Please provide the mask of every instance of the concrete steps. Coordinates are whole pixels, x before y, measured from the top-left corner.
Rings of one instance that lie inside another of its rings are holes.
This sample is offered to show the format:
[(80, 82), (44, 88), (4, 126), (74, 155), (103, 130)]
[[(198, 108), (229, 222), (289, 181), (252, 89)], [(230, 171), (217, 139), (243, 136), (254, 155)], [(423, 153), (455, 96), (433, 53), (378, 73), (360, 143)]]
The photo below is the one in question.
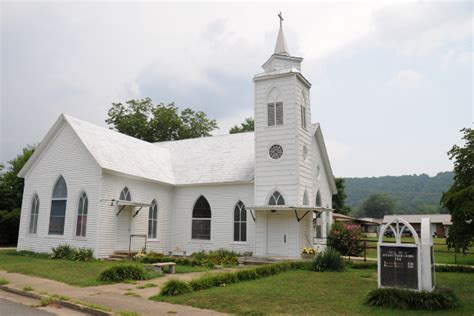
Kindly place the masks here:
[(108, 257), (108, 260), (113, 261), (127, 260), (132, 258), (139, 252), (134, 251), (130, 252), (126, 251), (115, 251), (113, 254)]

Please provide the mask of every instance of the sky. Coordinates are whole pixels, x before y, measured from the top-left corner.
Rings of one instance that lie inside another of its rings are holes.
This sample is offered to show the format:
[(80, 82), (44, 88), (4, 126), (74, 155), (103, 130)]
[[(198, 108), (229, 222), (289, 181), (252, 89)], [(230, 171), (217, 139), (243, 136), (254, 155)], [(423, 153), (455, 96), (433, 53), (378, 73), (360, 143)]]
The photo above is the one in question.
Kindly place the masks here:
[(426, 173), (430, 175), (453, 169), (446, 153), (454, 144), (461, 144), (460, 128), (471, 127), (474, 120), (473, 89), (473, 2), (382, 1), (342, 2), (240, 3), (218, 2), (197, 3), (169, 2), (45, 2), (1, 1), (0, 162), (6, 162), (16, 156), (25, 145), (39, 143), (60, 114), (64, 113), (106, 127), (107, 111), (113, 102), (149, 97), (156, 103), (174, 102), (179, 107), (205, 111), (208, 116), (217, 120), (220, 128), (214, 134), (227, 134), (230, 127), (253, 115), (253, 76), (263, 71), (261, 66), (273, 52), (279, 25), (278, 12), (283, 11), (285, 35), (291, 55), (303, 57), (302, 73), (311, 83), (311, 121), (321, 123), (334, 175), (340, 177), (364, 177)]

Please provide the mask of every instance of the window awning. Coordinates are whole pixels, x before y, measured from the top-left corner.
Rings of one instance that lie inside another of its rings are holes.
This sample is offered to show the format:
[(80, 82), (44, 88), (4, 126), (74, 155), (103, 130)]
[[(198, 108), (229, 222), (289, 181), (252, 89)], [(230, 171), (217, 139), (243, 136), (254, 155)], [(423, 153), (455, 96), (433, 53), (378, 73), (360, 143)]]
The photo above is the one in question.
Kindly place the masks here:
[(138, 208), (133, 215), (133, 217), (136, 217), (143, 207), (149, 207), (152, 205), (149, 203), (144, 203), (132, 201), (122, 200), (117, 200), (112, 202), (112, 205), (115, 205), (114, 204), (120, 208), (116, 216), (118, 216), (125, 207), (130, 206), (131, 206), (136, 209), (138, 206)]
[[(247, 207), (245, 208), (249, 210), (252, 217), (255, 222), (255, 217), (252, 211), (294, 211), (297, 221), (299, 222), (310, 212), (318, 212), (322, 213), (324, 211), (333, 211), (333, 209), (326, 208), (324, 207), (302, 206), (296, 206), (274, 205), (264, 205), (262, 206), (253, 206)], [(298, 216), (298, 211), (305, 211), (306, 213), (301, 217)]]

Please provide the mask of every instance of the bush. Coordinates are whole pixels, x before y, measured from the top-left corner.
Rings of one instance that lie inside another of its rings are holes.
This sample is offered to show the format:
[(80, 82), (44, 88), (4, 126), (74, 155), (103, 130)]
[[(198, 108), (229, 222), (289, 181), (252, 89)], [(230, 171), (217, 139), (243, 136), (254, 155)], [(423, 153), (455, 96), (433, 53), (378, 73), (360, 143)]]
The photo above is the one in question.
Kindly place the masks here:
[(94, 259), (93, 255), (94, 253), (93, 249), (87, 248), (74, 248), (71, 256), (70, 259), (76, 261), (89, 261)]
[(318, 254), (313, 261), (312, 270), (315, 271), (335, 271), (340, 272), (344, 270), (344, 265), (343, 260), (340, 253), (336, 250), (328, 246), (323, 252)]
[(388, 308), (406, 309), (415, 310), (428, 310), (433, 311), (453, 308), (458, 306), (459, 302), (453, 290), (448, 288), (438, 288), (431, 292), (423, 291), (420, 292), (411, 290), (388, 288), (381, 288), (370, 291), (366, 299), (366, 304), (370, 306)]
[(377, 269), (377, 262), (352, 262), (351, 261), (347, 262), (347, 264), (350, 268), (355, 269)]
[(192, 291), (192, 289), (188, 283), (176, 279), (172, 279), (165, 283), (163, 287), (160, 292), (160, 295), (169, 296), (175, 296), (184, 294), (188, 293)]
[(180, 265), (189, 266), (201, 266), (211, 268), (215, 265), (211, 262), (199, 259), (194, 258), (172, 257), (165, 256), (161, 254), (155, 253), (152, 252), (141, 258), (137, 258), (134, 260), (138, 260), (144, 263), (149, 263), (149, 264), (153, 263), (166, 262), (174, 262)]
[(474, 273), (474, 268), (473, 266), (459, 265), (439, 265), (435, 266), (435, 271), (438, 272), (451, 272), (470, 273)]
[(62, 244), (52, 248), (52, 253), (50, 256), (51, 259), (63, 259), (77, 261), (89, 261), (93, 259), (93, 253), (94, 253), (93, 249), (87, 248), (76, 248), (71, 246), (67, 244)]
[(355, 225), (348, 224), (344, 224), (336, 221), (333, 225), (328, 237), (328, 241), (331, 246), (337, 250), (343, 255), (348, 256), (358, 256), (362, 253), (363, 249), (363, 245), (362, 241), (363, 233), (361, 228)]
[(143, 280), (148, 278), (146, 271), (142, 267), (135, 265), (119, 265), (107, 269), (101, 272), (98, 280), (108, 282), (112, 281), (113, 282), (127, 280)]
[(215, 250), (207, 252), (203, 251), (191, 254), (191, 258), (204, 262), (211, 263), (215, 265), (238, 265), (238, 259), (237, 261), (238, 254), (232, 251), (227, 250), (223, 249)]
[(20, 209), (14, 209), (9, 211), (0, 210), (0, 245), (15, 245), (17, 244), (21, 211)]
[(53, 247), (52, 249), (52, 253), (50, 257), (52, 259), (71, 259), (73, 254), (73, 247), (67, 244), (61, 244), (56, 247)]

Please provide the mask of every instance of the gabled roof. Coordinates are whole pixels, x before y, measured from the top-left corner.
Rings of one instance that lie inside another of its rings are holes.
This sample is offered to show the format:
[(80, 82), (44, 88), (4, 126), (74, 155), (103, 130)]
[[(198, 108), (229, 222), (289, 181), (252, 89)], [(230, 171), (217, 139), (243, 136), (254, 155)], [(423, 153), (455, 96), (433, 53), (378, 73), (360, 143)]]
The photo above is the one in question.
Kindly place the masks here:
[(172, 162), (176, 184), (186, 185), (208, 183), (241, 182), (248, 182), (253, 181), (254, 177), (255, 156), (254, 155), (254, 132), (241, 133), (219, 136), (207, 137), (155, 143), (156, 146), (170, 151), (172, 158)]
[(155, 146), (151, 143), (143, 141), (109, 129), (102, 127), (62, 114), (43, 139), (35, 152), (19, 173), (18, 176), (24, 177), (42, 154), (47, 148), (50, 142), (62, 128), (67, 123), (74, 131), (91, 155), (101, 168), (133, 176), (152, 180), (165, 183), (174, 184), (174, 178), (171, 161), (171, 157), (168, 150)]
[(328, 180), (332, 191), (332, 195), (337, 194), (337, 189), (336, 185), (335, 180), (329, 158), (326, 148), (320, 125), (319, 123), (313, 123), (310, 127), (310, 133), (315, 136), (320, 149), (323, 162), (325, 166), (325, 170), (329, 171), (328, 172)]
[[(190, 139), (155, 143), (151, 143), (62, 114), (40, 143), (35, 152), (25, 165), (18, 175), (24, 178), (36, 162), (65, 124), (70, 126), (101, 168), (127, 175), (173, 185), (191, 185), (221, 183), (248, 183), (254, 180), (255, 155), (253, 132)], [(333, 175), (319, 124), (311, 124), (311, 132), (315, 136), (322, 155), (324, 165), (329, 174), (329, 180), (333, 195), (337, 192)]]

